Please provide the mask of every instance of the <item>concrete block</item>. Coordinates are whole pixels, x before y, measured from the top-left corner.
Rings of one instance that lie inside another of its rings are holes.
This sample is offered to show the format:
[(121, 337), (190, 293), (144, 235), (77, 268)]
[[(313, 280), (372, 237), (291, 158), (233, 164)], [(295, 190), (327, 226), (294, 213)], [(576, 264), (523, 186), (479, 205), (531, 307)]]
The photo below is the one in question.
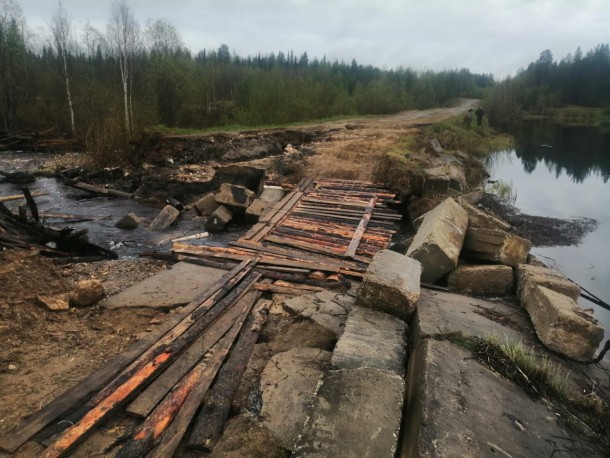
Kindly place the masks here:
[(163, 209), (158, 215), (151, 223), (148, 228), (149, 231), (160, 231), (164, 230), (172, 224), (176, 220), (180, 213), (177, 209), (170, 205), (166, 205)]
[(563, 294), (554, 291), (543, 286), (536, 286), (533, 291), (522, 304), (529, 313), (537, 335), (547, 348), (579, 361), (584, 361), (592, 359), (604, 336), (604, 330), (596, 319), (582, 310), (575, 301)]
[(398, 375), (374, 369), (333, 370), (324, 374), (318, 387), (312, 411), (298, 440), (293, 458), (307, 457), (318, 457), (350, 458), (357, 457), (394, 458), (397, 450), (405, 387), (404, 378)]
[(468, 223), (468, 213), (451, 198), (448, 198), (431, 211), (427, 213), (406, 255), (420, 261), (422, 268), (422, 280), (428, 282), (434, 282), (453, 269), (457, 264)]
[(317, 348), (296, 348), (288, 351), (274, 355), (267, 364), (261, 375), (260, 384), (262, 395), (262, 408), (260, 414), (263, 424), (273, 432), (286, 449), (292, 450), (305, 423), (307, 415), (307, 408), (312, 402), (318, 381), (324, 371), (330, 364), (331, 353)]
[(469, 218), (468, 228), (484, 228), (505, 231), (509, 231), (512, 227), (507, 223), (492, 215), (487, 213), (480, 209), (466, 202), (465, 202), (460, 205), (468, 212)]
[(198, 213), (203, 216), (208, 216), (212, 214), (220, 205), (217, 203), (213, 194), (208, 194), (195, 202), (194, 205), (195, 208)]
[(468, 228), (463, 246), (463, 255), (469, 258), (478, 259), (514, 266), (525, 262), (532, 245), (531, 241), (503, 231), (491, 229), (477, 228)]
[(478, 294), (503, 295), (510, 293), (514, 287), (513, 267), (502, 265), (491, 265), (469, 266), (458, 266), (447, 278), (449, 288), (453, 291), (462, 292), (469, 292)]
[(254, 192), (243, 186), (235, 185), (227, 183), (223, 183), (220, 187), (218, 193), (214, 196), (217, 203), (224, 206), (228, 207), (233, 211), (245, 211), (248, 206), (250, 206), (254, 198)]
[(333, 332), (336, 336), (340, 336), (343, 332), (348, 313), (352, 306), (353, 298), (348, 295), (343, 295), (330, 291), (322, 291), (322, 292), (293, 297), (284, 301), (283, 307), (290, 312), (312, 320), (327, 329)]
[(230, 210), (223, 206), (220, 206), (209, 216), (204, 225), (206, 231), (213, 233), (215, 232), (219, 232), (225, 229), (226, 225), (232, 220), (233, 214)]
[(273, 204), (259, 198), (256, 198), (252, 203), (246, 210), (245, 213), (246, 221), (251, 222), (257, 222), (261, 216), (263, 216), (273, 205)]
[(332, 364), (334, 368), (341, 369), (374, 368), (394, 373), (400, 376), (404, 376), (406, 369), (406, 334), (407, 326), (402, 320), (384, 313), (355, 306), (349, 313), (344, 332), (337, 343), (332, 356)]
[(418, 261), (389, 250), (382, 250), (375, 254), (364, 276), (357, 300), (357, 305), (390, 314), (405, 320), (409, 318), (413, 313), (420, 294), (420, 286), (421, 266)]
[(566, 295), (576, 302), (579, 300), (581, 291), (579, 286), (571, 281), (558, 271), (554, 269), (528, 264), (519, 264), (516, 269), (517, 285), (517, 296), (521, 302), (523, 304), (533, 292), (536, 286), (543, 286), (559, 293)]

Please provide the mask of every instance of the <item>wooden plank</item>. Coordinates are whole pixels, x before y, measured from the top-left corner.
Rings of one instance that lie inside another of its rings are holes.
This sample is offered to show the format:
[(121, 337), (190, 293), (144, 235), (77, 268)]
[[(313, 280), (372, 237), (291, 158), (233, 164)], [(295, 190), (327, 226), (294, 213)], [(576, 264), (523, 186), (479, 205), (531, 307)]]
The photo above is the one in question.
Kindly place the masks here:
[[(340, 250), (332, 249), (328, 247), (321, 247), (317, 244), (293, 240), (285, 237), (268, 236), (266, 240), (270, 242), (275, 243), (282, 245), (292, 246), (314, 252), (322, 253), (327, 254), (332, 253), (338, 256), (343, 256), (344, 251)], [(353, 259), (366, 263), (370, 263), (370, 258), (366, 257), (358, 256), (354, 256)], [(316, 270), (322, 270), (321, 268)]]
[(142, 425), (138, 428), (131, 441), (125, 444), (116, 456), (122, 458), (144, 456), (156, 445), (157, 440), (161, 438), (159, 445), (151, 455), (171, 457), (178, 445), (200, 404), (222, 365), (242, 328), (247, 317), (255, 301), (240, 307), (240, 316), (230, 329), (214, 347), (212, 357), (208, 360), (202, 360), (193, 368), (155, 409)]
[(262, 291), (268, 291), (274, 293), (280, 294), (295, 295), (300, 295), (309, 293), (314, 292), (324, 291), (327, 289), (323, 288), (309, 287), (308, 288), (300, 287), (292, 287), (270, 284), (259, 283), (254, 286), (257, 290)]
[[(200, 406), (208, 390), (212, 384), (222, 364), (226, 358), (250, 311), (252, 306), (245, 309), (243, 314), (230, 331), (222, 340), (214, 351), (214, 355), (209, 363), (198, 366), (198, 370), (201, 374), (198, 378), (197, 382), (186, 398), (180, 410), (170, 425), (161, 437), (161, 441), (157, 447), (150, 452), (150, 457), (166, 458), (172, 456), (178, 446), (188, 427)], [(163, 425), (167, 423), (162, 420)], [(168, 403), (171, 405), (171, 399)]]
[(104, 188), (86, 183), (80, 182), (76, 182), (74, 183), (70, 183), (70, 186), (80, 189), (99, 194), (120, 197), (130, 198), (134, 197), (134, 194), (125, 192), (119, 190), (108, 188)]
[(241, 299), (214, 323), (165, 371), (152, 383), (125, 409), (128, 414), (141, 418), (146, 417), (172, 388), (222, 337), (233, 325), (239, 316), (243, 308), (249, 304), (253, 304), (259, 298), (261, 293), (256, 291), (249, 291)]
[(240, 273), (249, 263), (244, 262), (233, 269), (216, 282), (207, 290), (196, 297), (188, 304), (180, 309), (161, 324), (159, 328), (144, 338), (134, 343), (123, 352), (112, 359), (106, 364), (94, 372), (41, 409), (33, 414), (25, 421), (8, 432), (4, 437), (0, 438), (0, 449), (13, 453), (32, 437), (52, 422), (108, 383), (121, 371), (139, 357), (156, 342), (168, 334), (206, 300), (216, 293), (229, 281)]
[(213, 448), (220, 436), (231, 411), (231, 405), (251, 356), (260, 332), (266, 321), (268, 304), (266, 306), (250, 314), (239, 337), (218, 374), (213, 386), (208, 394), (207, 399), (201, 409), (193, 426), (191, 434), (187, 443), (188, 447), (200, 450), (209, 451)]
[(22, 191), (24, 195), (28, 206), (32, 215), (33, 219), (37, 222), (39, 221), (39, 214), (37, 206), (31, 193), (29, 189), (30, 188), (24, 187)]
[(352, 258), (356, 255), (356, 251), (359, 245), (363, 235), (366, 230), (368, 224), (375, 206), (377, 199), (376, 197), (370, 199), (369, 204), (367, 207), (355, 233), (344, 255), (345, 257)]

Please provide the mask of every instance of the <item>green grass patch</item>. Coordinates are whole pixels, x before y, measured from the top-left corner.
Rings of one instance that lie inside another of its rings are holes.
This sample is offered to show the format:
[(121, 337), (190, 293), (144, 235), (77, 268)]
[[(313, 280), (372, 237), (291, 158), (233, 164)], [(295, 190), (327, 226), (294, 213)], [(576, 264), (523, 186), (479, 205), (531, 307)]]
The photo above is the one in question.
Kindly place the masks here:
[(571, 105), (559, 108), (546, 108), (541, 114), (524, 113), (521, 119), (528, 120), (545, 120), (568, 126), (599, 126), (605, 124), (610, 123), (610, 107), (599, 108), (597, 107), (584, 107)]

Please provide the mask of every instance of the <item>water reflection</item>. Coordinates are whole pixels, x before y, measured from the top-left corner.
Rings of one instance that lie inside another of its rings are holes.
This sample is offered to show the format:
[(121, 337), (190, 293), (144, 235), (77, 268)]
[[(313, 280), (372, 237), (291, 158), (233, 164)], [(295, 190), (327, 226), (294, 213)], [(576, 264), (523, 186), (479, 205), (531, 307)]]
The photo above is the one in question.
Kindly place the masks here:
[(549, 171), (558, 177), (564, 173), (571, 177), (574, 182), (581, 183), (590, 175), (595, 174), (600, 176), (606, 184), (610, 176), (610, 132), (598, 128), (585, 126), (564, 126), (556, 124), (529, 122), (523, 124), (515, 135), (515, 154), (522, 162), (525, 171), (530, 174), (535, 170), (539, 163), (544, 163)]

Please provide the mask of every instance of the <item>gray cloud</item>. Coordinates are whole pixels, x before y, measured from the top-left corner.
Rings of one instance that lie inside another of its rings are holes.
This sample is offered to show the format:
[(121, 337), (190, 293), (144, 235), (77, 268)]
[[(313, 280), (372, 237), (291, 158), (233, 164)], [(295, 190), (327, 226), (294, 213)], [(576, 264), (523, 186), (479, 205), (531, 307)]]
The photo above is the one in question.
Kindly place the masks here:
[[(390, 68), (401, 66), (436, 70), (469, 67), (472, 71), (491, 73), (501, 76), (512, 74), (536, 58), (543, 49), (551, 49), (557, 59), (581, 46), (584, 51), (609, 40), (610, 8), (605, 0), (383, 0), (225, 0), (221, 2), (208, 0), (130, 0), (129, 4), (142, 24), (148, 19), (167, 18), (179, 29), (184, 40), (192, 51), (215, 48), (224, 43), (241, 55), (293, 50), (297, 55), (307, 51), (309, 56), (348, 61), (355, 57), (360, 63)], [(104, 31), (111, 1), (84, 2), (80, 0), (64, 0), (64, 5), (76, 23), (87, 20)], [(35, 29), (46, 25), (57, 4), (51, 0), (18, 0), (29, 23)]]

